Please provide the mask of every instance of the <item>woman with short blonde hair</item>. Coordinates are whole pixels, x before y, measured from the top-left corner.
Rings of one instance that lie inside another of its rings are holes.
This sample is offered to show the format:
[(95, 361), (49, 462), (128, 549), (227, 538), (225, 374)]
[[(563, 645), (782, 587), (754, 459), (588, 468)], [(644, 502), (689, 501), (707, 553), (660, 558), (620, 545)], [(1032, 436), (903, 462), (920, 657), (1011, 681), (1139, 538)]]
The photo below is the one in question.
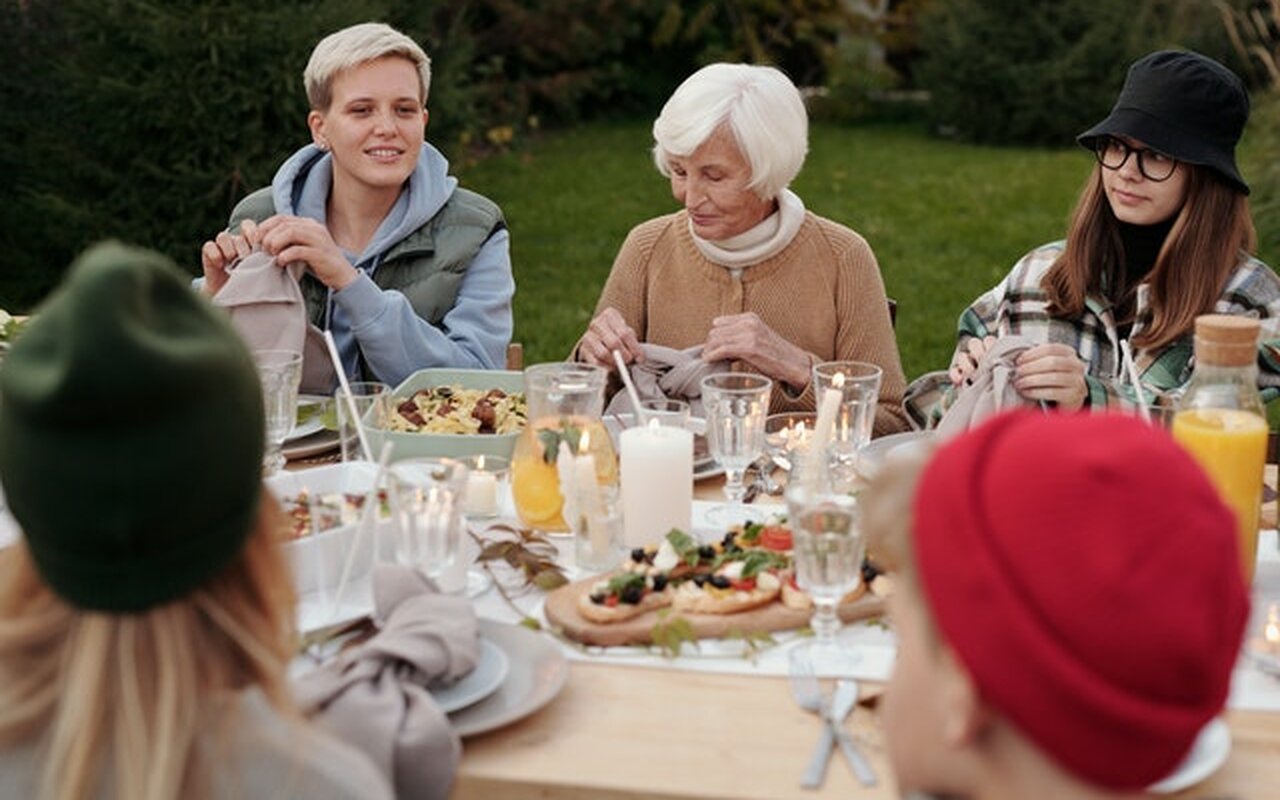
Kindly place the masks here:
[(225, 318), (189, 289), (186, 278), (158, 255), (109, 244), (89, 250), (14, 345), (0, 374), (0, 476), (22, 539), (0, 553), (0, 796), (55, 800), (99, 796), (123, 798), (390, 797), (390, 789), (365, 756), (310, 727), (295, 708), (284, 678), (296, 644), (293, 580), (279, 545), (284, 515), (260, 482), (260, 462), (264, 438), (263, 401), (253, 360)]

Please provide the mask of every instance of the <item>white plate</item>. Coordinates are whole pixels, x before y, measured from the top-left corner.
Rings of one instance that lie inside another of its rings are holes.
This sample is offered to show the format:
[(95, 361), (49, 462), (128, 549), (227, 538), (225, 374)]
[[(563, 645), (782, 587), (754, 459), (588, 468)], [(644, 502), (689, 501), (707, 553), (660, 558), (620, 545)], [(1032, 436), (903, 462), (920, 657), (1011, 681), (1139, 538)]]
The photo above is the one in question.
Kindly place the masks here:
[(316, 433), (324, 429), (324, 425), (322, 420), (319, 415), (310, 416), (300, 424), (295, 425), (294, 427), (285, 438), (285, 443), (293, 442)]
[(932, 436), (932, 431), (909, 431), (892, 434), (874, 439), (863, 448), (859, 454), (860, 460), (867, 461), (872, 468), (878, 467), (888, 455), (892, 451), (900, 447), (925, 440)]
[(1148, 791), (1163, 794), (1173, 793), (1194, 785), (1206, 779), (1226, 761), (1231, 749), (1231, 735), (1228, 725), (1220, 716), (1212, 720), (1202, 728), (1190, 751), (1179, 766), (1167, 777), (1148, 787)]
[(455, 730), (462, 737), (478, 735), (504, 726), (530, 715), (547, 704), (561, 691), (568, 677), (569, 665), (558, 647), (548, 636), (520, 626), (481, 619), (479, 626), (481, 636), (501, 648), (509, 659), (510, 667), (507, 677), (498, 690), (484, 699), (449, 716)]
[(509, 673), (510, 662), (504, 650), (482, 636), (479, 640), (480, 651), (476, 666), (468, 673), (450, 685), (429, 690), (436, 703), (447, 713), (453, 713), (484, 699), (497, 690)]
[(305, 458), (336, 449), (339, 445), (339, 436), (337, 431), (329, 430), (319, 430), (308, 436), (285, 443), (281, 450), (286, 460)]

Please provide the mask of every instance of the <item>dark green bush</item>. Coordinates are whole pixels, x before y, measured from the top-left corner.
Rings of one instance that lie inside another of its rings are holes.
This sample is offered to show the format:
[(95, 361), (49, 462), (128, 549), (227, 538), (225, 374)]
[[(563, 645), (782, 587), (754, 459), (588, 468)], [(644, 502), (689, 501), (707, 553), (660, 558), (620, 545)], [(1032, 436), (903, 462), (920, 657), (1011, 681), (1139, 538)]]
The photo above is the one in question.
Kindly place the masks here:
[(968, 140), (995, 143), (1064, 144), (1107, 113), (1123, 81), (1128, 64), (1147, 51), (1168, 46), (1190, 47), (1233, 64), (1235, 59), (1219, 17), (1213, 5), (1156, 0), (933, 0), (920, 19), (923, 58), (918, 69), (919, 82), (932, 93), (932, 117), (939, 130)]

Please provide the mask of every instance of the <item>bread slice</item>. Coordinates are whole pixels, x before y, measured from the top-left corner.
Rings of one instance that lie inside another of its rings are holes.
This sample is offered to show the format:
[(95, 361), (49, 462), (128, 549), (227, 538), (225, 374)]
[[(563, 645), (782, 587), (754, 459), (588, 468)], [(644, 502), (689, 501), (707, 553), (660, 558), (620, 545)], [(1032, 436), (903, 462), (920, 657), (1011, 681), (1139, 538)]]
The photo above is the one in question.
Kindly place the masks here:
[(589, 591), (579, 595), (577, 605), (579, 613), (588, 621), (604, 624), (616, 623), (638, 616), (647, 612), (669, 606), (672, 602), (672, 592), (670, 588), (666, 588), (661, 591), (647, 591), (638, 604), (620, 602), (613, 606), (591, 602)]
[[(801, 610), (811, 609), (813, 605), (813, 600), (810, 594), (792, 585), (790, 580), (782, 581), (781, 601), (786, 607)], [(866, 584), (859, 580), (858, 585), (841, 599), (840, 605), (855, 602), (866, 592)]]
[(709, 586), (699, 587), (691, 581), (681, 585), (676, 591), (672, 601), (673, 608), (678, 612), (728, 615), (753, 609), (769, 604), (779, 597), (780, 586), (769, 589), (757, 587), (751, 590), (717, 589)]

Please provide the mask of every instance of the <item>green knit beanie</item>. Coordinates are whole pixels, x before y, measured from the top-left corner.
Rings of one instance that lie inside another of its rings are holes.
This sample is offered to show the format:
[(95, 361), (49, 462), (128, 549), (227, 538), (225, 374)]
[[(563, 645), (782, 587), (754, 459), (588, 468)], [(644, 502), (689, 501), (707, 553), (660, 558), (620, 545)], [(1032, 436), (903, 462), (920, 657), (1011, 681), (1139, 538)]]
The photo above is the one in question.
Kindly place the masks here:
[(240, 551), (255, 520), (260, 490), (264, 431), (262, 395), (253, 359), (228, 322), (189, 286), (189, 280), (161, 255), (108, 242), (90, 248), (73, 265), (65, 282), (36, 313), (0, 368), (0, 481), (42, 577), (59, 596), (80, 609), (135, 613), (180, 597), (210, 578)]

